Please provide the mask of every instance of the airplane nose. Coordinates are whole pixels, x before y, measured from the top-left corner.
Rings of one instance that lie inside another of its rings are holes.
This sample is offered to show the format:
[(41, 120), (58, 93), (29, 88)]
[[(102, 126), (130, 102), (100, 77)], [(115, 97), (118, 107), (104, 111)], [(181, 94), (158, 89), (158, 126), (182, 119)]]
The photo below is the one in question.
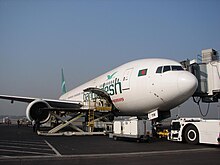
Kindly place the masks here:
[(181, 93), (181, 94), (185, 95), (189, 95), (189, 96), (193, 94), (196, 90), (198, 85), (198, 81), (196, 77), (192, 74), (190, 72), (184, 71), (186, 72), (181, 73), (178, 78), (178, 88)]

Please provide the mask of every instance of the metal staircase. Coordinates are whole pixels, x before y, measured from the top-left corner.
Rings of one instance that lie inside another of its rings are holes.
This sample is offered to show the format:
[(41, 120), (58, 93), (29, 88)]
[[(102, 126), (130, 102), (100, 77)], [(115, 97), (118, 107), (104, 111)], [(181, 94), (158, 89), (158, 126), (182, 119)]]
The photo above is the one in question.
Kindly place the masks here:
[(94, 113), (94, 109), (89, 109), (88, 112), (88, 125), (87, 125), (89, 128), (89, 132), (93, 132), (94, 128), (94, 118), (95, 120)]
[(88, 109), (87, 116), (88, 121), (87, 124), (89, 132), (93, 132), (94, 130), (94, 123), (96, 119), (95, 118), (95, 113), (96, 111), (101, 112), (108, 112), (112, 110), (112, 108), (111, 104), (107, 104), (108, 101), (107, 101), (104, 99), (98, 96), (94, 97), (90, 97), (92, 96), (92, 93), (91, 92), (87, 92), (87, 96), (86, 98), (88, 99), (84, 99), (84, 109)]

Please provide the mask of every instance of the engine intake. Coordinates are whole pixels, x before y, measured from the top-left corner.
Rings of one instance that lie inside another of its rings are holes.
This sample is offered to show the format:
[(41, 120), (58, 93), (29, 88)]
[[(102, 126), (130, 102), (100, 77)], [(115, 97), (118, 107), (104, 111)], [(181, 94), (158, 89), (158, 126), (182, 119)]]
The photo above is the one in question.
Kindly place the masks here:
[(26, 117), (31, 121), (36, 120), (34, 121), (38, 120), (41, 124), (47, 122), (49, 120), (50, 116), (50, 114), (48, 110), (44, 110), (43, 108), (50, 108), (50, 106), (46, 101), (40, 100), (34, 100), (34, 101), (30, 103), (27, 107), (26, 112)]

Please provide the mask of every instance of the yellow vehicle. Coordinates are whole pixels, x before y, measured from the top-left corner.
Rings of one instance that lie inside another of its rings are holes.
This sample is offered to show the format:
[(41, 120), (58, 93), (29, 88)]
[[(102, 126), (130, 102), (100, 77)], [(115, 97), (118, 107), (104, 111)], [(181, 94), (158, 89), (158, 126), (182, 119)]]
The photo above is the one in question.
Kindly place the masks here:
[(164, 129), (161, 131), (157, 132), (158, 137), (161, 138), (167, 138), (169, 134), (169, 133), (168, 129)]

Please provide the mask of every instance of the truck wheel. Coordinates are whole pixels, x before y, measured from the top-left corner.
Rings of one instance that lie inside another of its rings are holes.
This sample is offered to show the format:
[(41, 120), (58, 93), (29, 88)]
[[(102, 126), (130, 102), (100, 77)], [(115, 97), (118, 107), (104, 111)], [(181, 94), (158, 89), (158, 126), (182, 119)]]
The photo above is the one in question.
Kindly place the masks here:
[(184, 133), (184, 137), (187, 143), (192, 144), (198, 144), (199, 142), (199, 135), (198, 131), (196, 127), (192, 125), (191, 125), (187, 127)]

